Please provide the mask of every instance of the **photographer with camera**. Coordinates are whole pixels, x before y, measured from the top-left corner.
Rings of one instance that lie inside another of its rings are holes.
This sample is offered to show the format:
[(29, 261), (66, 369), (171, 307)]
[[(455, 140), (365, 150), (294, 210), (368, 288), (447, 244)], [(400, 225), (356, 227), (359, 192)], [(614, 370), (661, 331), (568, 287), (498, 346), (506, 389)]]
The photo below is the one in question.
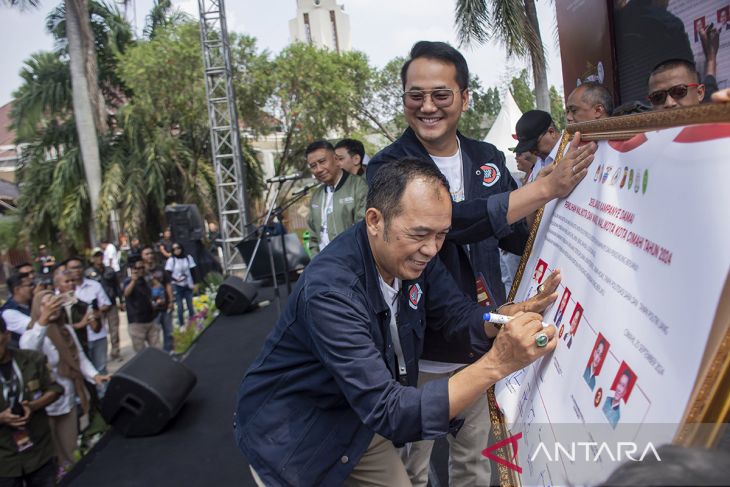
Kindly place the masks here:
[(86, 315), (87, 326), (84, 333), (79, 327), (77, 331), (82, 335), (86, 332), (87, 342), (85, 350), (94, 367), (102, 374), (106, 374), (108, 358), (107, 352), (108, 346), (108, 329), (104, 315), (111, 309), (111, 301), (99, 282), (83, 277), (83, 261), (78, 257), (72, 257), (63, 262), (75, 286), (74, 293), (75, 298), (87, 305)]
[(84, 272), (84, 278), (99, 282), (110, 300), (111, 305), (107, 311), (102, 314), (102, 319), (106, 320), (108, 335), (111, 342), (111, 351), (110, 356), (111, 360), (120, 359), (119, 318), (119, 310), (124, 311), (124, 300), (123, 295), (116, 272), (110, 267), (104, 265), (103, 260), (104, 251), (97, 247), (92, 251), (91, 264)]
[(135, 353), (142, 351), (146, 346), (160, 348), (160, 327), (155, 320), (157, 314), (155, 310), (151, 289), (146, 278), (147, 274), (145, 265), (140, 256), (132, 256), (128, 262), (131, 276), (124, 281), (123, 288), (128, 319), (128, 331)]

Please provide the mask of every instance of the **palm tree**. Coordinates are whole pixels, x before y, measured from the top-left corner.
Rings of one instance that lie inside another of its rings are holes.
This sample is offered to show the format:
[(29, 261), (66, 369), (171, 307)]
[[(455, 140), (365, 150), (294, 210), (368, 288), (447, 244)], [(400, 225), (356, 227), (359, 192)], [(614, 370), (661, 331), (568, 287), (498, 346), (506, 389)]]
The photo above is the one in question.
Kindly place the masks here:
[[(94, 38), (88, 10), (88, 0), (65, 0), (66, 24), (66, 38), (68, 42), (69, 63), (72, 92), (74, 117), (87, 185), (90, 206), (89, 225), (89, 235), (92, 245), (96, 245), (96, 212), (99, 205), (99, 198), (102, 177), (97, 130), (104, 130), (106, 126), (105, 109), (99, 87)], [(21, 8), (36, 7), (40, 4), (40, 0), (0, 0), (4, 3)]]
[(530, 56), (536, 96), (536, 105), (538, 109), (550, 112), (550, 104), (545, 53), (539, 29), (539, 24), (534, 0), (456, 0), (456, 25), (461, 45), (468, 45), (475, 42), (481, 44), (494, 38), (504, 44), (508, 55)]

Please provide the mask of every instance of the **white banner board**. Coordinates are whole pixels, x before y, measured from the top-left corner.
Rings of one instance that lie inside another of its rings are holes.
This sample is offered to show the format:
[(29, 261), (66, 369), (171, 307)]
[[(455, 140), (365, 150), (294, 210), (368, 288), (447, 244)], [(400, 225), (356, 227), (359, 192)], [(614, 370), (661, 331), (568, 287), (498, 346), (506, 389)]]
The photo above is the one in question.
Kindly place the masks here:
[[(562, 279), (558, 299), (545, 313), (545, 321), (557, 324), (560, 342), (554, 353), (498, 383), (495, 395), (511, 434), (523, 433), (516, 462), (521, 466), (523, 485), (558, 485), (602, 482), (618, 464), (599, 452), (605, 442), (616, 457), (614, 442), (642, 439), (656, 446), (670, 442), (687, 407), (730, 265), (730, 190), (730, 123), (672, 128), (640, 135), (623, 142), (601, 141), (587, 177), (569, 196), (546, 207), (515, 301), (521, 301), (536, 293), (537, 286), (552, 270), (561, 269)], [(588, 442), (589, 456), (578, 446), (577, 456), (590, 458), (591, 468), (567, 455), (554, 455), (554, 443), (575, 445), (576, 439)], [(560, 438), (568, 429), (570, 438)]]

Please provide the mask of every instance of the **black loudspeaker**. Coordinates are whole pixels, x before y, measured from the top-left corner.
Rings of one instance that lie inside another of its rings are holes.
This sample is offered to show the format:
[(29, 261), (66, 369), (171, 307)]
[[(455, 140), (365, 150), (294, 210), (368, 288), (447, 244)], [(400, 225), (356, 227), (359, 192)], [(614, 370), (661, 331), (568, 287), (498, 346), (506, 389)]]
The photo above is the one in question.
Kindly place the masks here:
[(215, 301), (216, 308), (224, 315), (228, 316), (242, 314), (251, 309), (257, 296), (257, 289), (255, 285), (248, 283), (237, 277), (233, 276), (229, 276), (218, 288)]
[(197, 381), (195, 374), (182, 364), (173, 360), (167, 353), (155, 348), (147, 348), (139, 353), (112, 376), (101, 404), (102, 415), (104, 419), (123, 435), (128, 437), (153, 435), (159, 433), (164, 427), (178, 412)]
[[(203, 220), (196, 205), (184, 204), (170, 205), (165, 207), (165, 215), (171, 231), (174, 240), (179, 241), (188, 242), (202, 240), (205, 235), (205, 230), (203, 224)], [(193, 249), (186, 249), (190, 254)]]
[[(269, 254), (269, 247), (265, 238), (261, 241), (252, 266), (251, 263), (251, 257), (257, 242), (256, 238), (242, 241), (236, 245), (236, 246), (247, 265), (250, 266), (250, 273), (252, 278), (258, 280), (271, 280), (271, 268)], [(294, 272), (303, 269), (311, 261), (297, 235), (293, 233), (284, 234), (286, 251), (287, 265), (290, 272)], [(274, 256), (275, 269), (277, 276), (283, 276), (284, 272), (283, 257), (283, 252), (281, 236), (271, 236), (271, 246)]]

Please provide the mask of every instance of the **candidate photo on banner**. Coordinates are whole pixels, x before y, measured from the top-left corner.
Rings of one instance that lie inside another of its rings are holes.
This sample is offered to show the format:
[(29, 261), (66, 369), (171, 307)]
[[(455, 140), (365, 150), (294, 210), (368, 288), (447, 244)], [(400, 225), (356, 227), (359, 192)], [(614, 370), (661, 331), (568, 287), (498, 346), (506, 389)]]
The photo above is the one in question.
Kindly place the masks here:
[(583, 308), (580, 303), (576, 303), (576, 305), (570, 319), (569, 323), (570, 327), (568, 332), (564, 335), (564, 339), (567, 343), (567, 348), (571, 348), (576, 331), (577, 332), (583, 313)]
[(603, 335), (599, 333), (593, 348), (589, 357), (587, 365), (583, 375), (585, 381), (591, 390), (594, 390), (596, 383), (596, 377), (599, 375), (608, 352), (610, 345)]
[(571, 295), (571, 291), (566, 287), (561, 298), (559, 306), (553, 319), (555, 326), (559, 327), (562, 320), (565, 309), (569, 301)]
[(540, 284), (544, 276), (547, 269), (548, 265), (544, 260), (540, 259), (537, 264), (534, 271), (533, 278), (538, 284)]
[(611, 426), (615, 428), (620, 419), (620, 407), (621, 401), (627, 404), (634, 385), (636, 383), (637, 377), (631, 368), (627, 365), (625, 361), (622, 361), (611, 387), (611, 391), (613, 391), (613, 395), (608, 395), (604, 403), (603, 412)]

